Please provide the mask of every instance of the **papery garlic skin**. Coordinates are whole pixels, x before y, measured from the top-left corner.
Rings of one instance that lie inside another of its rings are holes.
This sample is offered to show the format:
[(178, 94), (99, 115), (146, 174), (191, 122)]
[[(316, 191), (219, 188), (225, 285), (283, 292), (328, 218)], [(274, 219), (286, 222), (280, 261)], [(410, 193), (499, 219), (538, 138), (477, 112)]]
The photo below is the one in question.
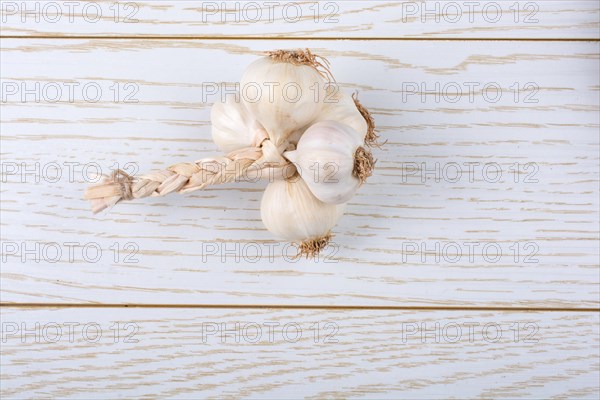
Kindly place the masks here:
[(363, 135), (363, 141), (368, 131), (368, 125), (364, 118), (358, 109), (354, 100), (351, 95), (338, 86), (329, 86), (324, 101), (324, 106), (314, 123), (325, 121), (335, 121), (349, 126)]
[(211, 110), (212, 136), (214, 142), (222, 152), (227, 153), (247, 147), (258, 145), (261, 139), (266, 137), (266, 132), (260, 124), (244, 106), (241, 101), (240, 96), (226, 96), (225, 100), (217, 102), (213, 105)]
[(241, 79), (241, 93), (242, 101), (246, 108), (266, 130), (270, 139), (277, 145), (282, 144), (295, 131), (306, 126), (317, 118), (323, 107), (323, 100), (325, 96), (325, 79), (314, 67), (307, 65), (297, 65), (287, 62), (274, 60), (269, 57), (263, 57), (250, 64), (245, 71)]
[(289, 180), (272, 181), (267, 187), (261, 201), (261, 215), (263, 223), (272, 234), (280, 238), (293, 242), (301, 242), (318, 239), (326, 236), (337, 223), (344, 211), (345, 204), (336, 205), (323, 203), (315, 197), (302, 179), (297, 176)]
[(347, 202), (355, 193), (361, 182), (353, 173), (355, 164), (354, 155), (363, 142), (363, 136), (348, 125), (342, 124), (336, 121), (321, 121), (308, 128), (299, 140), (296, 150), (284, 152), (284, 157), (294, 163), (299, 173), (316, 198), (323, 202), (330, 204), (338, 204)]

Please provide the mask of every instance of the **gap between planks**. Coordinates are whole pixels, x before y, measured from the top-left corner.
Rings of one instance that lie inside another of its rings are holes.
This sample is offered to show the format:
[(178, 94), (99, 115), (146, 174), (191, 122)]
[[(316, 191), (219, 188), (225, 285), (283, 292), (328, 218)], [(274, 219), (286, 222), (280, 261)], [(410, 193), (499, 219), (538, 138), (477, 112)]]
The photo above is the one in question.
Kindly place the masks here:
[(264, 304), (153, 304), (83, 303), (0, 303), (0, 308), (146, 308), (179, 309), (187, 308), (194, 309), (253, 309), (306, 310), (349, 310), (402, 311), (486, 311), (509, 312), (591, 312), (600, 313), (600, 308), (570, 308), (548, 307), (501, 307), (437, 306), (371, 306), (335, 305), (286, 305)]
[(600, 42), (600, 38), (470, 38), (435, 38), (413, 37), (396, 38), (390, 37), (343, 37), (339, 38), (325, 37), (307, 37), (303, 38), (290, 36), (280, 37), (258, 36), (213, 36), (175, 35), (167, 36), (145, 35), (114, 36), (76, 35), (63, 36), (51, 35), (34, 35), (30, 36), (10, 35), (0, 35), (0, 39), (68, 39), (72, 40), (91, 39), (116, 40), (136, 40), (140, 39), (159, 40), (242, 40), (246, 41), (257, 40), (276, 40), (283, 41), (296, 40), (319, 41), (338, 41), (342, 40), (359, 41), (504, 41), (527, 42)]

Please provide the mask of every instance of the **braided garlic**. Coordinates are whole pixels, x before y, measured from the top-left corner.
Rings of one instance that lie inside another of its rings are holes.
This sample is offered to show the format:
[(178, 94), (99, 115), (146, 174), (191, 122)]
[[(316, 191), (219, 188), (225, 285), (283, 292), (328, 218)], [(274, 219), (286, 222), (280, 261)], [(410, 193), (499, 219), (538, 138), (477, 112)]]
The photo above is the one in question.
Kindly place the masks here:
[[(267, 229), (278, 237), (298, 244), (299, 255), (314, 256), (328, 244), (332, 236), (331, 230), (342, 215), (347, 202), (372, 171), (374, 162), (370, 152), (364, 146), (376, 145), (377, 137), (372, 116), (355, 98), (341, 91), (326, 87), (326, 80), (333, 80), (327, 60), (312, 53), (307, 49), (292, 51), (280, 50), (271, 52), (248, 67), (242, 76), (240, 102), (231, 97), (226, 101), (216, 103), (211, 111), (213, 141), (225, 155), (189, 163), (178, 163), (164, 170), (134, 178), (119, 170), (87, 190), (84, 197), (91, 201), (93, 213), (97, 213), (121, 201), (153, 196), (161, 196), (174, 192), (185, 193), (222, 183), (247, 180), (254, 181), (257, 176), (270, 179), (261, 202), (261, 216)], [(299, 88), (299, 94), (291, 100), (285, 90), (290, 87)], [(325, 180), (328, 164), (334, 164), (333, 179)], [(252, 93), (257, 87), (266, 89), (258, 98), (258, 92)]]

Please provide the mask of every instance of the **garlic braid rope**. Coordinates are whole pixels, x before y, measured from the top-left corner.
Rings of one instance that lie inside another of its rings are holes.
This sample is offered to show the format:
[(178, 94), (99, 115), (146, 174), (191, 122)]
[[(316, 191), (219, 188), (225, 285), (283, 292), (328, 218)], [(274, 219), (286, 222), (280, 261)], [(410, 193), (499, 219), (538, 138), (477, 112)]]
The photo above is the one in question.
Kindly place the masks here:
[(201, 159), (192, 163), (179, 163), (171, 166), (164, 170), (146, 174), (138, 178), (134, 178), (121, 170), (117, 170), (97, 184), (89, 187), (84, 194), (84, 198), (91, 201), (92, 211), (97, 213), (123, 200), (129, 200), (153, 196), (163, 196), (173, 192), (186, 193), (202, 189), (208, 186), (226, 183), (241, 180), (254, 180), (261, 177), (264, 172), (270, 172), (270, 177), (290, 178), (295, 172), (295, 166), (280, 155), (291, 146), (287, 144), (277, 147), (268, 139), (262, 138), (262, 142), (256, 146), (240, 149), (221, 157)]

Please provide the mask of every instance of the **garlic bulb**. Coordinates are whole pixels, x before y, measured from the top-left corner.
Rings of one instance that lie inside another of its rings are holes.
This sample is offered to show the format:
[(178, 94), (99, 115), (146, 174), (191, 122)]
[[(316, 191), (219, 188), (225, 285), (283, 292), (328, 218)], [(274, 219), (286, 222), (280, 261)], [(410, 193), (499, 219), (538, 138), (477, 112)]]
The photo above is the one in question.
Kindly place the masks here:
[(299, 243), (300, 254), (315, 255), (327, 245), (331, 237), (330, 231), (335, 225), (343, 213), (345, 204), (336, 205), (323, 203), (312, 194), (304, 181), (298, 175), (289, 180), (282, 180), (269, 183), (263, 195), (261, 202), (261, 214), (262, 220), (267, 229), (276, 236), (289, 241)]
[(242, 101), (246, 108), (266, 130), (270, 139), (278, 146), (284, 142), (295, 131), (307, 125), (316, 119), (322, 109), (326, 82), (322, 72), (317, 69), (322, 65), (310, 51), (282, 51), (272, 52), (267, 56), (259, 59), (248, 66), (241, 79), (241, 93)]
[(371, 173), (374, 164), (371, 154), (362, 147), (364, 136), (349, 126), (335, 121), (322, 121), (313, 125), (304, 132), (299, 141), (296, 150), (284, 152), (283, 156), (295, 164), (298, 171), (316, 198), (328, 204), (339, 204), (348, 201), (354, 194), (358, 188)]
[(261, 140), (267, 137), (266, 132), (261, 125), (244, 106), (241, 102), (239, 96), (227, 96), (224, 101), (215, 103), (211, 109), (212, 135), (213, 140), (222, 152), (227, 153), (247, 147), (253, 146), (257, 146)]

